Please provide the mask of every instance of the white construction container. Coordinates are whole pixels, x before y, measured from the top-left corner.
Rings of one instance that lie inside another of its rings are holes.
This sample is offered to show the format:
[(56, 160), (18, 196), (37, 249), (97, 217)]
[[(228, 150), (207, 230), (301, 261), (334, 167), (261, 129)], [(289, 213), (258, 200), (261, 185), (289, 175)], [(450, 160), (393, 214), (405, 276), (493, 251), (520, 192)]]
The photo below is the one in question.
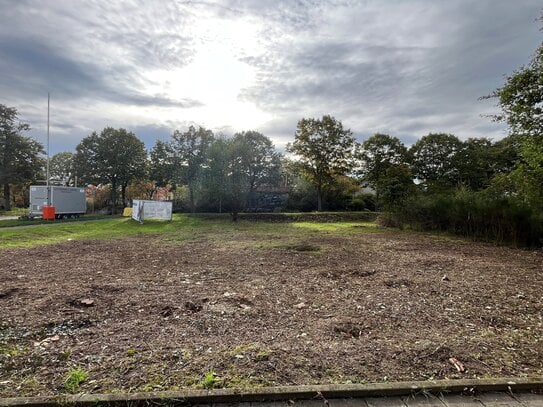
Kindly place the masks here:
[(47, 203), (48, 187), (50, 190), (50, 205), (55, 207), (55, 215), (57, 218), (68, 217), (76, 217), (82, 214), (86, 213), (86, 197), (84, 188), (57, 186), (48, 186), (40, 185), (40, 186), (30, 186), (30, 217), (40, 217), (43, 213), (43, 208)]
[(132, 214), (132, 218), (140, 222), (142, 222), (147, 219), (151, 219), (172, 220), (172, 201), (163, 201), (141, 200), (133, 200)]

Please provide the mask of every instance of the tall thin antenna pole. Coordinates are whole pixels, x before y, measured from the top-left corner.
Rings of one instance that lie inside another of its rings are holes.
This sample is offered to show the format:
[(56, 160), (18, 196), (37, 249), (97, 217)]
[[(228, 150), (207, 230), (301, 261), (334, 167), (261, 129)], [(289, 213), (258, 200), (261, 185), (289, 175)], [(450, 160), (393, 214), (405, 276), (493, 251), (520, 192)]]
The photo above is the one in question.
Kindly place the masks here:
[(47, 117), (47, 153), (46, 174), (47, 198), (47, 205), (51, 205), (50, 196), (50, 188), (49, 183), (50, 175), (49, 160), (50, 128), (50, 95), (48, 91)]

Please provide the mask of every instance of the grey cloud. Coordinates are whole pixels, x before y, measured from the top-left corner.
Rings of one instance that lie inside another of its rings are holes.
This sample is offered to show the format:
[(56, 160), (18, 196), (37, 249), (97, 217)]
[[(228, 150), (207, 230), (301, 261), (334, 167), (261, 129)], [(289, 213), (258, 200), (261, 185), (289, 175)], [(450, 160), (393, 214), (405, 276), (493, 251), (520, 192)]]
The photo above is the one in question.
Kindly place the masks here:
[(194, 48), (195, 46), (194, 39), (186, 36), (168, 32), (148, 34), (139, 32), (139, 30), (135, 30), (131, 32), (106, 31), (97, 34), (100, 39), (106, 43), (114, 43), (127, 52), (127, 63), (136, 64), (143, 64), (146, 68), (167, 69), (188, 65), (192, 60), (195, 53)]
[[(377, 107), (385, 108), (406, 92), (413, 80), (413, 74), (402, 69), (413, 64), (414, 57), (427, 51), (417, 48), (377, 47), (361, 43), (346, 43), (328, 42), (319, 44), (309, 44), (290, 59), (279, 63), (279, 70), (273, 69), (260, 75), (259, 81), (254, 87), (246, 89), (242, 97), (251, 100), (264, 109), (269, 109), (285, 112), (295, 109), (300, 110), (300, 106), (315, 106), (317, 111), (326, 110), (343, 118), (362, 114), (367, 110)], [(363, 57), (353, 60), (353, 55)]]
[[(324, 17), (323, 12), (327, 2), (316, 0), (299, 0), (295, 1), (287, 0), (279, 0), (271, 2), (256, 0), (227, 0), (225, 3), (229, 11), (234, 11), (238, 14), (246, 14), (265, 20), (268, 24), (279, 25), (286, 27), (291, 30), (302, 30), (317, 26)], [(334, 4), (329, 1), (328, 4)]]
[(50, 91), (67, 100), (90, 98), (130, 105), (145, 106), (176, 107), (182, 108), (200, 106), (200, 102), (189, 99), (174, 100), (160, 95), (150, 96), (120, 85), (115, 77), (122, 76), (124, 81), (128, 82), (138, 75), (129, 67), (125, 66), (110, 67), (106, 69), (99, 65), (73, 60), (59, 49), (50, 45), (41, 39), (33, 38), (18, 38), (3, 36), (0, 40), (0, 70), (4, 72), (7, 80), (0, 82), (0, 87), (4, 94), (9, 93), (9, 89), (16, 88), (18, 93), (30, 98), (40, 93), (44, 94)]
[[(140, 90), (150, 83), (142, 74), (146, 69), (168, 69), (189, 64), (194, 53), (194, 43), (189, 36), (177, 33), (178, 27), (188, 23), (191, 16), (174, 2), (155, 7), (142, 2), (108, 3), (96, 1), (88, 1), (78, 7), (73, 3), (60, 0), (46, 7), (31, 1), (20, 1), (0, 6), (5, 18), (0, 29), (0, 64), (4, 77), (0, 84), (0, 88), (5, 97), (16, 92), (18, 99), (33, 98), (47, 90), (52, 90), (66, 98), (77, 99), (86, 97), (128, 105), (170, 107), (192, 107), (200, 105), (197, 100), (173, 100), (160, 95), (146, 95)], [(19, 28), (25, 27), (24, 34)]]
[(115, 101), (126, 104), (139, 106), (158, 107), (167, 107), (188, 108), (202, 106), (204, 105), (199, 101), (191, 99), (184, 99), (174, 100), (165, 96), (157, 95), (151, 96), (141, 93), (128, 91), (120, 92), (114, 89), (109, 89), (109, 101)]
[(37, 39), (8, 37), (4, 36), (0, 38), (0, 69), (7, 78), (6, 82), (2, 81), (2, 86), (16, 87), (19, 91), (23, 90), (27, 93), (31, 94), (36, 91), (36, 86), (47, 89), (49, 87), (63, 93), (72, 95), (80, 91), (81, 84), (86, 87), (95, 88), (99, 84), (91, 74), (94, 68), (71, 60), (62, 55), (45, 43)]
[[(521, 7), (514, 7), (508, 2), (480, 1), (475, 6), (472, 2), (461, 1), (438, 6), (432, 4), (433, 19), (425, 22), (422, 14), (419, 27), (390, 27), (388, 43), (379, 26), (385, 20), (403, 22), (403, 16), (395, 15), (395, 7), (382, 3), (384, 17), (371, 10), (361, 14), (360, 29), (338, 39), (319, 36), (317, 30), (314, 37), (304, 36), (291, 47), (279, 39), (269, 44), (269, 53), (260, 57), (247, 57), (243, 60), (258, 70), (258, 83), (243, 91), (242, 98), (252, 101), (264, 109), (282, 114), (294, 111), (302, 113), (327, 111), (361, 128), (369, 123), (373, 131), (387, 130), (401, 134), (412, 132), (419, 135), (429, 130), (450, 127), (449, 131), (470, 132), (489, 131), (503, 135), (503, 127), (495, 125), (486, 126), (479, 124), (486, 119), (479, 117), (486, 108), (478, 99), (500, 85), (504, 73), (510, 72), (521, 63), (527, 61), (531, 52), (538, 46), (535, 33), (539, 27), (532, 21), (542, 9), (537, 1), (524, 1)], [(421, 13), (424, 2), (412, 2), (412, 12)], [(359, 12), (355, 4), (351, 11), (355, 16)], [(436, 37), (417, 38), (416, 34)], [(395, 6), (407, 4), (394, 2)], [(394, 40), (399, 34), (401, 41)], [(531, 45), (526, 39), (533, 38)]]

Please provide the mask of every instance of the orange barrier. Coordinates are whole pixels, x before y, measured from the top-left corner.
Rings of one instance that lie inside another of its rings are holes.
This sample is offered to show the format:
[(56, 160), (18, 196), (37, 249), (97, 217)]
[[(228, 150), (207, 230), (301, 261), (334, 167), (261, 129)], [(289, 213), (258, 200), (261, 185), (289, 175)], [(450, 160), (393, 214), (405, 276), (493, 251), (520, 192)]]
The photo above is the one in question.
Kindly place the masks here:
[(43, 209), (43, 214), (42, 216), (44, 220), (54, 220), (55, 218), (55, 207), (53, 206), (44, 206)]

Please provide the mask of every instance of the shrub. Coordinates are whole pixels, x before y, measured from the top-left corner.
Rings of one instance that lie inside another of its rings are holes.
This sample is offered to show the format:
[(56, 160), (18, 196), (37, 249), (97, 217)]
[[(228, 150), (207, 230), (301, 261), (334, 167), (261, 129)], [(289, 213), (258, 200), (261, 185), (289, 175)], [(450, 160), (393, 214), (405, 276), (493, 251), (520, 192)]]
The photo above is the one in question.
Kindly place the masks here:
[(396, 214), (403, 222), (416, 229), (427, 230), (445, 231), (461, 235), (498, 243), (511, 243), (515, 245), (532, 247), (543, 245), (543, 213), (535, 209), (513, 196), (496, 197), (485, 191), (475, 192), (464, 189), (460, 189), (451, 194), (416, 195), (410, 198), (404, 207), (397, 209)]
[(403, 222), (399, 219), (397, 214), (392, 212), (383, 212), (378, 215), (378, 216), (376, 220), (377, 225), (381, 227), (402, 228), (403, 228)]

